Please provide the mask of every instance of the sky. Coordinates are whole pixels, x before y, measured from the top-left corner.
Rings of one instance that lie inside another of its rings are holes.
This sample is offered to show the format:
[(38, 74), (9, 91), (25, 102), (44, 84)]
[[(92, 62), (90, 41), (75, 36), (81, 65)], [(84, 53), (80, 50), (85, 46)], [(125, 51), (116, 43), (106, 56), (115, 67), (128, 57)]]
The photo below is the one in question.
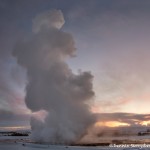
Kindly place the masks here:
[[(95, 93), (94, 99), (91, 103), (91, 110), (95, 113), (101, 113), (103, 120), (117, 121), (122, 120), (127, 123), (132, 124), (142, 121), (149, 121), (150, 91), (150, 25), (150, 0), (94, 0), (25, 0), (0, 0), (0, 126), (29, 126), (29, 119), (32, 111), (26, 106), (25, 100), (27, 80), (27, 71), (21, 65), (17, 63), (17, 59), (13, 56), (13, 52), (18, 42), (22, 39), (32, 36), (32, 23), (35, 16), (45, 11), (55, 9), (61, 10), (64, 16), (65, 22), (61, 30), (71, 34), (75, 40), (76, 52), (74, 57), (67, 60), (67, 63), (72, 70), (76, 74), (82, 70), (85, 71), (90, 71), (94, 77), (93, 84), (93, 89)], [(130, 115), (129, 119), (125, 118)], [(136, 122), (132, 122), (135, 118)]]

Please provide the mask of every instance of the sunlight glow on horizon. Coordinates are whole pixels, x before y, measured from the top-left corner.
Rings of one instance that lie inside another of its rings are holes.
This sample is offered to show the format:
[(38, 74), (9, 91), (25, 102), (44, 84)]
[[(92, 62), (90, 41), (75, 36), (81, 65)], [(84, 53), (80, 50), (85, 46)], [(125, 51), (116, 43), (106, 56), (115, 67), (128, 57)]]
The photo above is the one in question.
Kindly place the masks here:
[(142, 121), (140, 124), (143, 126), (150, 126), (150, 120), (148, 121)]
[(8, 127), (0, 127), (0, 130), (4, 130), (5, 132), (5, 130), (10, 131), (23, 130), (27, 130), (32, 128), (29, 126), (10, 126)]
[(95, 126), (101, 127), (99, 126), (113, 127), (127, 126), (130, 126), (130, 124), (122, 122), (116, 121), (112, 121), (102, 122), (100, 121), (96, 123)]

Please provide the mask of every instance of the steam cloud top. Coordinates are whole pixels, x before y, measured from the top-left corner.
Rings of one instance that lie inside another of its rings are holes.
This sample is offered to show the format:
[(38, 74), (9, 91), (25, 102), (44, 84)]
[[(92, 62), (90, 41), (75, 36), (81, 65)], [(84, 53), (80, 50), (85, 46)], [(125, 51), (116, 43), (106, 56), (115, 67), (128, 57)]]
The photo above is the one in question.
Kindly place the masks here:
[(42, 29), (46, 29), (55, 28), (60, 29), (63, 25), (65, 23), (63, 15), (61, 11), (59, 10), (54, 10), (52, 11), (47, 11), (41, 14), (36, 17), (35, 18), (33, 21), (33, 32), (37, 33), (38, 32), (42, 30)]
[(43, 13), (37, 16), (33, 21), (33, 35), (31, 39), (27, 41), (23, 41), (18, 43), (13, 53), (17, 59), (18, 63), (27, 69), (28, 81), (26, 88), (26, 95), (25, 100), (27, 107), (33, 111), (31, 112), (37, 112), (42, 110), (46, 111), (46, 116), (43, 121), (33, 116), (31, 120), (31, 126), (33, 131), (32, 135), (34, 139), (41, 141), (48, 142), (57, 142), (61, 143), (70, 142), (76, 142), (82, 138), (86, 131), (95, 121), (95, 119), (91, 113), (89, 109), (88, 103), (94, 95), (92, 88), (92, 81), (93, 77), (90, 72), (80, 72), (79, 75), (75, 75), (68, 66), (65, 61), (69, 57), (73, 56), (76, 49), (74, 45), (74, 41), (72, 36), (68, 33), (61, 31), (60, 29), (64, 23), (63, 13), (59, 10), (51, 10)]

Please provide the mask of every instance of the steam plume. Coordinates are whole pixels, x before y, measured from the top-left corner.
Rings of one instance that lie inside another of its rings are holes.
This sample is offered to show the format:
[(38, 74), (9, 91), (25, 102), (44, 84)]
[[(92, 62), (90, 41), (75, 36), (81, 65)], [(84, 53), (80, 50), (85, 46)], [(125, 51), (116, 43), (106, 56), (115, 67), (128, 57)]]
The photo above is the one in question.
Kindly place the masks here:
[(18, 44), (17, 45), (13, 53), (17, 59), (18, 63), (27, 69), (28, 81), (26, 88), (26, 95), (25, 100), (27, 107), (33, 111), (31, 112), (37, 112), (42, 110), (46, 112), (44, 117), (44, 121), (37, 118), (33, 116), (31, 120), (31, 126), (33, 130), (33, 136), (38, 140), (46, 142), (74, 142), (78, 140), (86, 133), (86, 129), (92, 125), (96, 121), (89, 110), (88, 103), (94, 95), (92, 88), (92, 79), (93, 77), (90, 72), (80, 72), (79, 75), (75, 75), (68, 66), (65, 61), (69, 57), (74, 56), (75, 49), (73, 37), (69, 34), (62, 31), (61, 28), (64, 24), (64, 20), (62, 12), (58, 10), (51, 10), (43, 13), (37, 16), (33, 21), (33, 35), (31, 39), (27, 41), (23, 41)]

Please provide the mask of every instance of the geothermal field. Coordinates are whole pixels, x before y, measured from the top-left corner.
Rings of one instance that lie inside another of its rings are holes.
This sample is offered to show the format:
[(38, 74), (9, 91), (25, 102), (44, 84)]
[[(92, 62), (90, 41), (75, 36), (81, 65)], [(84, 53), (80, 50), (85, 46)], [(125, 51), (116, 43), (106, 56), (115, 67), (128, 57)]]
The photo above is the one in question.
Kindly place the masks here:
[[(75, 150), (108, 150), (106, 149), (113, 150), (118, 150), (116, 149), (123, 150), (127, 150), (131, 149), (136, 150), (142, 149), (140, 150), (146, 150), (150, 149), (150, 144), (146, 144), (138, 142), (134, 143), (135, 144), (130, 143), (124, 144), (112, 144), (104, 143), (106, 144), (101, 144), (101, 146), (99, 146), (96, 144), (76, 145), (70, 145), (72, 146), (65, 144), (52, 144), (36, 142), (31, 142), (28, 138), (24, 137), (4, 137), (0, 137), (0, 150), (36, 150), (36, 149), (39, 150)], [(132, 139), (134, 138), (137, 142), (139, 139), (140, 138), (133, 136), (129, 138)], [(120, 137), (116, 139), (124, 140), (128, 137)], [(150, 138), (150, 135), (149, 137), (145, 137), (148, 139)], [(110, 139), (110, 136), (107, 140), (107, 142), (109, 138), (109, 141), (112, 137)], [(104, 141), (105, 139), (106, 138), (102, 139)]]
[[(106, 149), (113, 150), (118, 150), (116, 149), (123, 150), (131, 150), (129, 149), (137, 150), (141, 149), (142, 150), (146, 150), (150, 149), (150, 135), (140, 135), (140, 136), (136, 134), (139, 129), (139, 128), (130, 129), (124, 128), (117, 129), (119, 128), (115, 129), (107, 129), (104, 134), (100, 136), (90, 135), (92, 137), (87, 137), (88, 141), (81, 142), (77, 143), (60, 143), (58, 142), (52, 143), (40, 141), (36, 141), (32, 138), (30, 130), (26, 131), (27, 130), (9, 131), (1, 131), (0, 134), (0, 150), (10, 150), (8, 149), (15, 150), (65, 150), (108, 150)], [(124, 135), (127, 131), (131, 132), (133, 133)], [(116, 130), (118, 134), (116, 136)]]
[(0, 150), (108, 150), (150, 150), (150, 44), (150, 0), (0, 0)]

